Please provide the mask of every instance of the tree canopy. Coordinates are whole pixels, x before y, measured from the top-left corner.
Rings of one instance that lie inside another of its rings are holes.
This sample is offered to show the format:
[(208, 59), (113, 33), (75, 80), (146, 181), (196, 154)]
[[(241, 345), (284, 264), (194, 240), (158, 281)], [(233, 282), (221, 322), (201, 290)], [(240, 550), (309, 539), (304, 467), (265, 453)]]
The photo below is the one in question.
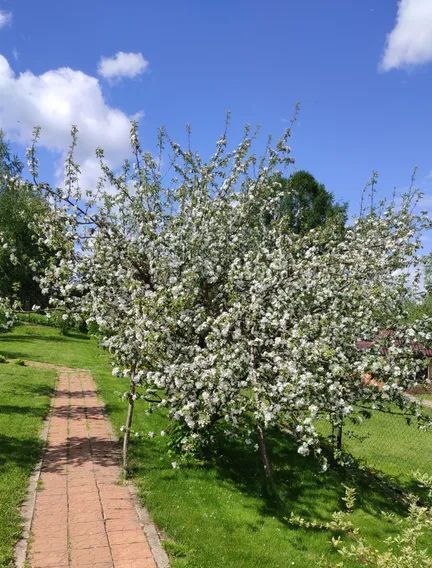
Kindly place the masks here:
[[(421, 423), (430, 420), (403, 393), (415, 383), (424, 364), (413, 355), (412, 342), (425, 343), (430, 340), (425, 322), (405, 324), (405, 304), (412, 271), (418, 271), (421, 230), (431, 225), (429, 219), (412, 213), (413, 194), (403, 197), (399, 208), (389, 204), (382, 216), (372, 212), (341, 231), (339, 222), (323, 222), (336, 211), (332, 198), (319, 200), (324, 188), (282, 192), (281, 174), (291, 162), (288, 133), (260, 160), (251, 151), (252, 140), (248, 136), (233, 150), (228, 150), (225, 137), (220, 138), (210, 162), (166, 139), (167, 149), (161, 160), (140, 149), (136, 123), (130, 131), (134, 162), (125, 162), (122, 172), (112, 172), (100, 151), (102, 179), (93, 193), (78, 186), (79, 165), (73, 161), (74, 142), (67, 160), (69, 175), (63, 188), (36, 183), (34, 188), (64, 206), (52, 208), (40, 232), (48, 246), (63, 244), (44, 280), (59, 308), (86, 317), (89, 324), (96, 325), (113, 358), (115, 375), (130, 379), (129, 408), (124, 430), (126, 449), (135, 399), (142, 396), (153, 408), (164, 407), (176, 425), (174, 439), (185, 453), (211, 441), (216, 428), (249, 444), (256, 438), (266, 472), (271, 472), (263, 433), (273, 427), (287, 428), (297, 442), (299, 454), (314, 453), (325, 465), (317, 423), (324, 418), (337, 426), (345, 419), (360, 420), (369, 404), (385, 412), (390, 401)], [(287, 194), (287, 208), (296, 224), (292, 230), (283, 215), (275, 215), (276, 208)], [(383, 389), (364, 381), (364, 374), (371, 371), (383, 383)], [(167, 182), (161, 169), (163, 163), (171, 163), (175, 176)], [(357, 346), (358, 338), (373, 340), (371, 349), (362, 352)], [(395, 331), (376, 340), (380, 329), (391, 329)], [(318, 223), (318, 230), (306, 230)]]
[(44, 305), (46, 301), (35, 278), (43, 269), (46, 252), (46, 247), (39, 244), (34, 228), (35, 222), (46, 214), (47, 208), (47, 201), (33, 190), (29, 184), (19, 183), (19, 190), (16, 183), (21, 180), (23, 165), (11, 152), (2, 132), (0, 130), (0, 232), (4, 241), (11, 246), (0, 249), (0, 297), (19, 300), (24, 308), (29, 309), (35, 304)]
[(329, 219), (339, 219), (342, 226), (346, 221), (347, 205), (336, 203), (333, 194), (327, 190), (323, 184), (318, 182), (312, 174), (303, 170), (295, 172), (288, 179), (278, 175), (275, 179), (277, 190), (280, 196), (274, 211), (274, 218), (285, 217), (291, 230), (297, 234), (301, 234), (322, 225)]
[(24, 166), (17, 156), (13, 155), (9, 145), (5, 139), (3, 131), (0, 128), (0, 192), (10, 183), (10, 178), (21, 175)]

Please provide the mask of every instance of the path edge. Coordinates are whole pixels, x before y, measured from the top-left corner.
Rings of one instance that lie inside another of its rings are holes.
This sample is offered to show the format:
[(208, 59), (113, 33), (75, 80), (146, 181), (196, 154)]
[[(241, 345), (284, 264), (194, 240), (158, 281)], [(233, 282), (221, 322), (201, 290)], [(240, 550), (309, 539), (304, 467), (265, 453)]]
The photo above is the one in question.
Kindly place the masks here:
[[(43, 445), (41, 456), (31, 474), (28, 481), (25, 499), (21, 505), (19, 512), (21, 520), (21, 535), (14, 548), (14, 564), (15, 568), (24, 568), (26, 563), (32, 524), (36, 502), (38, 487), (38, 483), (40, 479), (43, 460), (46, 452), (49, 427), (53, 410), (53, 396), (51, 396), (49, 410), (42, 424), (42, 429), (38, 437), (42, 441)], [(54, 393), (57, 387), (59, 378), (59, 372), (57, 372), (54, 384)], [(35, 366), (29, 361), (25, 361), (26, 365), (31, 366)]]
[[(124, 483), (130, 494), (144, 533), (146, 537), (155, 561), (157, 568), (170, 568), (170, 563), (168, 555), (161, 543), (160, 533), (156, 525), (152, 519), (147, 509), (142, 503), (139, 497), (138, 491), (133, 481), (129, 480)], [(100, 393), (97, 389), (97, 395), (104, 404), (103, 408), (103, 412), (108, 421), (111, 440), (118, 444), (121, 442), (115, 432), (107, 411), (106, 406)]]
[(131, 495), (137, 513), (143, 527), (143, 530), (146, 536), (156, 564), (158, 568), (169, 568), (170, 566), (169, 558), (161, 543), (160, 534), (148, 511), (141, 503), (136, 486), (132, 482), (128, 482), (127, 487)]

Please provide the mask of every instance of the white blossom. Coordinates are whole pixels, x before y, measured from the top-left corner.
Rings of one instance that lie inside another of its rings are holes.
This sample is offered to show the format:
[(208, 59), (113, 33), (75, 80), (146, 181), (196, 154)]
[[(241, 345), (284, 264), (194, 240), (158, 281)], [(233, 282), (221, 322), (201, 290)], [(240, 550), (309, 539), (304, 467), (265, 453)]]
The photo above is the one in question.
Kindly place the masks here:
[[(404, 307), (418, 262), (419, 232), (431, 222), (412, 213), (413, 194), (407, 195), (398, 209), (391, 205), (358, 219), (343, 231), (337, 223), (329, 223), (304, 235), (293, 234), (283, 218), (273, 214), (282, 196), (274, 177), (292, 163), (287, 132), (262, 161), (252, 154), (249, 131), (238, 147), (228, 151), (225, 136), (218, 141), (215, 153), (207, 163), (198, 155), (172, 142), (170, 158), (157, 159), (141, 149), (134, 125), (131, 139), (136, 161), (125, 164), (123, 172), (110, 172), (100, 151), (102, 178), (97, 188), (83, 192), (77, 186), (73, 156), (68, 156), (68, 177), (64, 188), (36, 185), (51, 198), (52, 208), (45, 225), (39, 228), (42, 242), (59, 250), (42, 284), (66, 313), (79, 313), (98, 328), (103, 344), (114, 357), (113, 374), (131, 379), (149, 405), (166, 407), (172, 420), (180, 422), (185, 432), (181, 439), (185, 449), (206, 438), (214, 425), (221, 422), (228, 435), (238, 435), (253, 422), (262, 430), (273, 427), (288, 429), (297, 440), (299, 454), (320, 453), (320, 440), (316, 427), (317, 420), (328, 417), (334, 425), (368, 407), (385, 409), (390, 401), (411, 413), (418, 412), (403, 394), (417, 381), (422, 365), (412, 346), (426, 341), (430, 327), (429, 320), (406, 326)], [(160, 170), (163, 163), (171, 163), (175, 178), (167, 180)], [(373, 372), (382, 386), (364, 380), (365, 372)], [(370, 340), (370, 349), (358, 349), (359, 340)]]

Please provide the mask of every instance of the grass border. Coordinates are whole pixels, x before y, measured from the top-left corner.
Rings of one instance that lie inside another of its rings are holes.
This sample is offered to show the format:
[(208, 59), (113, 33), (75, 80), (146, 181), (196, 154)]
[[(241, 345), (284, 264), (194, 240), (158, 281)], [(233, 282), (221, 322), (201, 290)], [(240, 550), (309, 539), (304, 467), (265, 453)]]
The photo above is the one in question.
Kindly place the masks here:
[[(52, 402), (53, 398), (51, 396), (50, 407), (47, 416), (43, 419), (42, 428), (39, 437), (43, 443), (43, 447), (40, 458), (30, 476), (28, 483), (26, 496), (20, 508), (20, 514), (22, 521), (22, 530), (21, 535), (14, 548), (14, 564), (15, 568), (25, 568), (27, 560), (27, 556), (36, 501), (43, 461), (46, 452), (49, 427), (52, 417), (53, 407)], [(56, 389), (58, 382), (58, 375), (57, 373), (53, 388)], [(26, 365), (32, 366), (32, 361), (26, 361)]]

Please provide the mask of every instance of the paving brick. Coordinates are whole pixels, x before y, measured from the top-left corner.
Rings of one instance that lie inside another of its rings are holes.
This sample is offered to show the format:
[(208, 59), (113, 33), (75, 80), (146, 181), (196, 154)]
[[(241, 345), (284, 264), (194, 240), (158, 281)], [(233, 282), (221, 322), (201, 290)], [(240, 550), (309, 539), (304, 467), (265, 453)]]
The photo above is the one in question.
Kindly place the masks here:
[(111, 546), (116, 545), (128, 545), (134, 543), (143, 543), (147, 544), (147, 540), (142, 530), (140, 529), (132, 529), (134, 530), (129, 530), (110, 532), (108, 534), (109, 541)]
[(119, 561), (115, 562), (115, 568), (156, 568), (156, 564), (152, 558), (148, 558), (146, 559), (134, 559), (136, 560), (131, 559), (124, 561)]
[(72, 549), (70, 553), (71, 565), (75, 564), (78, 566), (80, 566), (97, 562), (101, 563), (103, 562), (107, 563), (112, 562), (112, 558), (111, 553), (109, 546), (102, 547), (81, 549)]
[(130, 518), (128, 519), (111, 519), (106, 520), (105, 525), (109, 536), (111, 532), (122, 531), (135, 530), (141, 528), (139, 522), (137, 518)]
[(77, 562), (72, 561), (71, 565), (71, 568), (116, 568), (112, 562), (111, 561), (107, 562), (93, 562), (89, 564), (75, 563)]
[(143, 543), (132, 543), (127, 545), (120, 544), (111, 546), (112, 556), (114, 560), (115, 565), (117, 561), (119, 562), (127, 560), (146, 560), (152, 558), (152, 554), (148, 545), (143, 545)]
[(68, 547), (68, 540), (66, 531), (64, 535), (59, 534), (51, 535), (53, 536), (42, 535), (41, 534), (42, 538), (37, 538), (37, 541), (33, 542), (31, 547), (32, 553), (39, 553), (47, 551), (56, 552), (67, 551)]
[(105, 532), (98, 532), (100, 533), (91, 534), (85, 533), (87, 534), (76, 535), (70, 536), (70, 547), (73, 551), (75, 549), (96, 548), (109, 546), (108, 538)]
[(74, 536), (89, 535), (103, 533), (101, 534), (105, 534), (105, 524), (103, 520), (91, 521), (90, 522), (84, 521), (69, 524), (69, 532), (70, 538), (74, 538)]
[(104, 509), (104, 518), (107, 520), (113, 520), (117, 519), (122, 520), (127, 520), (134, 517), (135, 513), (136, 514), (132, 504), (128, 504), (128, 509)]
[(68, 566), (68, 552), (66, 548), (62, 551), (48, 551), (37, 553), (32, 553), (30, 557), (30, 564), (31, 568), (59, 568), (64, 566)]

